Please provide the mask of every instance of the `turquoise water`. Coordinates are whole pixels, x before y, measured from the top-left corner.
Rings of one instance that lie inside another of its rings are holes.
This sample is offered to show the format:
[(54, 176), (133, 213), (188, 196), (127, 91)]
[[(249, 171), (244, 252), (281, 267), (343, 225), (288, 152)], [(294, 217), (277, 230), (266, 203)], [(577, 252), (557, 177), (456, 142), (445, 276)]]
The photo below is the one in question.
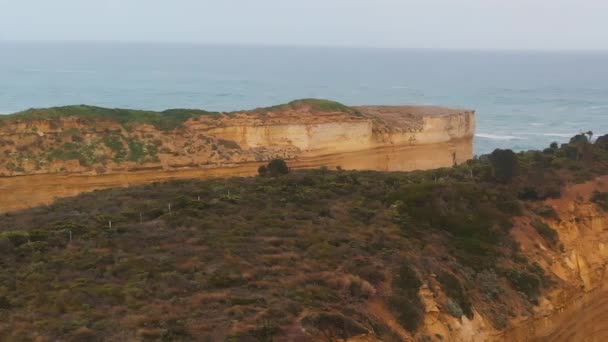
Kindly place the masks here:
[(158, 110), (177, 107), (226, 111), (272, 105), (299, 98), (315, 97), (332, 99), (348, 104), (433, 104), (464, 107), (476, 109), (478, 114), (476, 153), (485, 153), (499, 147), (519, 150), (544, 147), (553, 141), (561, 142), (578, 132), (592, 130), (596, 133), (608, 134), (608, 52), (503, 52), (277, 47), (231, 46), (58, 43), (0, 43), (0, 113), (10, 113), (28, 108), (78, 104)]

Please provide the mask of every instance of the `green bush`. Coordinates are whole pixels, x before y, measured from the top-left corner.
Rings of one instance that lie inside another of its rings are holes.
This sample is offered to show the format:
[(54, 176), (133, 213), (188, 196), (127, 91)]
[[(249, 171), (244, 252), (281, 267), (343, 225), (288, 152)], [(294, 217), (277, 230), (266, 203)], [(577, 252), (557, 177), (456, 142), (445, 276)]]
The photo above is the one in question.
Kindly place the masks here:
[(537, 214), (545, 218), (556, 220), (560, 219), (557, 213), (552, 206), (543, 206), (545, 205), (538, 207), (535, 211)]
[(9, 240), (13, 245), (15, 247), (19, 247), (24, 244), (26, 244), (29, 240), (29, 235), (27, 232), (21, 231), (7, 231), (0, 233), (0, 238), (5, 238)]
[[(441, 272), (437, 275), (437, 279), (441, 285), (443, 290), (450, 299), (454, 301), (466, 316), (470, 319), (472, 319), (474, 314), (473, 312), (471, 303), (465, 291), (462, 286), (461, 282), (453, 275), (447, 272)], [(458, 312), (455, 309), (454, 312)], [(461, 316), (455, 316), (459, 318)]]
[(559, 242), (559, 237), (556, 231), (548, 225), (541, 220), (535, 219), (531, 224), (535, 229), (538, 233), (540, 235), (552, 246), (556, 246)]
[(268, 175), (274, 177), (287, 174), (289, 173), (289, 168), (286, 163), (283, 159), (274, 159), (270, 161), (266, 167), (260, 167), (257, 172), (261, 175)]
[(517, 173), (518, 167), (518, 160), (516, 154), (511, 150), (505, 150), (497, 149), (489, 155), (489, 159), (492, 166), (494, 177), (500, 182), (507, 183), (511, 182)]
[(351, 338), (369, 332), (364, 327), (352, 319), (339, 314), (326, 313), (310, 314), (302, 319), (302, 325), (309, 330), (316, 332), (316, 334), (321, 336), (329, 341), (337, 341), (341, 340), (346, 341)]
[(409, 331), (416, 331), (424, 319), (425, 309), (424, 305), (418, 294), (419, 289), (422, 284), (416, 272), (409, 265), (405, 264), (399, 268), (397, 272), (393, 274), (393, 282), (392, 280), (393, 293), (388, 299), (388, 307), (395, 313), (397, 320), (403, 327)]
[(530, 301), (534, 302), (540, 296), (540, 292), (542, 285), (541, 279), (538, 275), (534, 274), (524, 271), (520, 271), (513, 269), (505, 271), (505, 275), (507, 279), (516, 290), (524, 294)]
[(595, 191), (592, 197), (592, 201), (603, 209), (608, 211), (608, 192), (601, 192)]

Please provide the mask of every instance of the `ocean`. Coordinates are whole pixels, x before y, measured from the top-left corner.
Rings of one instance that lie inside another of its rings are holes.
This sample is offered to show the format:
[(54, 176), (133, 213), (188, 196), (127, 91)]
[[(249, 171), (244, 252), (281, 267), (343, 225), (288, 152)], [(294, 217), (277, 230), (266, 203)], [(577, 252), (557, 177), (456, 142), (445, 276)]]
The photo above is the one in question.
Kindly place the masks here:
[(577, 133), (590, 130), (597, 134), (608, 134), (608, 52), (537, 52), (335, 48), (103, 43), (24, 43), (0, 42), (0, 113), (6, 114), (30, 108), (78, 104), (156, 110), (171, 108), (198, 108), (216, 111), (228, 111), (274, 105), (300, 98), (327, 98), (351, 105), (374, 104), (392, 105), (405, 104), (456, 106), (476, 109), (477, 115), (476, 154), (488, 153), (496, 148), (510, 148), (515, 150), (540, 149), (554, 141), (564, 142)]

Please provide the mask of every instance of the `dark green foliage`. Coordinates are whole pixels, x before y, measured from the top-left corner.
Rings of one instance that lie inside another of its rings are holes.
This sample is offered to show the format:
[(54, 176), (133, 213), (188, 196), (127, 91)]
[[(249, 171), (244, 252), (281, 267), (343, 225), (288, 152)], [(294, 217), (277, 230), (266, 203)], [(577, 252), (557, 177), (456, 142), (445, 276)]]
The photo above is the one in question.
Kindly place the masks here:
[(394, 313), (399, 323), (409, 331), (416, 331), (422, 322), (424, 316), (425, 308), (418, 294), (418, 290), (422, 284), (415, 270), (405, 263), (393, 275), (393, 281), (392, 286), (393, 294), (388, 300), (388, 305)]
[[(405, 186), (397, 193), (393, 194), (391, 202), (398, 204), (399, 220), (405, 232), (417, 236), (428, 234), (434, 231), (449, 235), (445, 242), (454, 249), (454, 253), (462, 262), (475, 268), (486, 266), (493, 263), (495, 258), (501, 255), (499, 251), (511, 225), (509, 217), (514, 209), (512, 204), (513, 200), (508, 194), (500, 193), (469, 183), (432, 184), (417, 184)], [(492, 204), (487, 203), (491, 197)]]
[(273, 176), (277, 176), (287, 174), (289, 173), (289, 168), (286, 163), (283, 159), (275, 159), (271, 161), (270, 161), (268, 165), (266, 167), (268, 175)]
[(556, 220), (559, 219), (557, 212), (551, 206), (547, 206), (543, 205), (535, 209), (535, 212), (539, 215), (545, 218)]
[(307, 316), (302, 319), (302, 324), (305, 328), (317, 331), (319, 335), (323, 336), (328, 341), (337, 341), (341, 340), (346, 341), (352, 337), (367, 333), (368, 331), (358, 323), (352, 319), (339, 314), (323, 313), (315, 314)]
[(569, 144), (576, 145), (581, 144), (585, 144), (589, 143), (589, 139), (587, 135), (585, 134), (579, 134), (570, 139)]
[(12, 309), (11, 308), (11, 304), (8, 299), (4, 296), (0, 296), (0, 310)]
[(504, 271), (507, 279), (516, 290), (526, 295), (528, 299), (534, 302), (539, 295), (542, 285), (542, 281), (540, 276), (536, 274), (525, 271), (520, 271), (513, 269)]
[(19, 247), (29, 241), (29, 235), (27, 232), (19, 231), (7, 231), (0, 233), (0, 238), (4, 238), (9, 240), (13, 245), (15, 247)]
[(608, 210), (608, 192), (601, 192), (595, 191), (592, 197), (592, 201), (605, 210)]
[(515, 177), (517, 172), (518, 166), (518, 161), (515, 153), (511, 150), (505, 150), (497, 149), (489, 155), (489, 159), (492, 166), (494, 176), (499, 182), (508, 183)]
[(576, 161), (584, 159), (589, 159), (593, 158), (593, 146), (590, 142), (590, 139), (594, 133), (589, 132), (585, 134), (581, 134), (577, 135), (570, 139), (569, 143), (562, 146), (563, 153), (568, 159)]
[(608, 133), (607, 135), (601, 136), (596, 139), (595, 144), (598, 147), (605, 150), (608, 150)]
[(441, 272), (437, 275), (437, 279), (441, 285), (443, 290), (450, 299), (457, 303), (460, 308), (464, 314), (470, 319), (472, 319), (474, 315), (469, 297), (463, 287), (461, 283), (455, 276), (450, 273), (446, 272)]
[(272, 325), (266, 325), (241, 333), (236, 336), (227, 338), (227, 341), (250, 342), (270, 342), (274, 341), (275, 336), (280, 333), (281, 329), (279, 327)]
[(535, 229), (538, 233), (540, 235), (552, 246), (556, 246), (559, 242), (559, 237), (556, 231), (548, 225), (541, 220), (535, 219), (531, 224)]
[(263, 165), (258, 168), (258, 175), (261, 176), (265, 176), (269, 173), (268, 172), (267, 166)]

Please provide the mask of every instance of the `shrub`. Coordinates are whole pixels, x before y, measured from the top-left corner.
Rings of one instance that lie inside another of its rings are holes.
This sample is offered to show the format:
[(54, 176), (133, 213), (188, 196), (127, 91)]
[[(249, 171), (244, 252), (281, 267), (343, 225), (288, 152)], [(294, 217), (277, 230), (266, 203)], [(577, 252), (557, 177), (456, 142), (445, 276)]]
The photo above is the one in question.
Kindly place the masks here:
[[(464, 290), (460, 281), (453, 275), (447, 272), (442, 272), (438, 274), (437, 279), (441, 285), (443, 290), (450, 299), (454, 301), (465, 315), (470, 319), (472, 319), (474, 314), (473, 313), (471, 303)], [(461, 317), (460, 315), (455, 317)]]
[(537, 299), (540, 294), (540, 290), (542, 286), (541, 278), (537, 275), (524, 271), (519, 271), (514, 269), (510, 269), (505, 272), (505, 276), (514, 288), (518, 291), (524, 294), (529, 300), (533, 302)]
[(13, 245), (13, 246), (18, 247), (28, 242), (29, 240), (29, 235), (27, 232), (19, 231), (8, 231), (6, 232), (0, 233), (0, 238), (5, 238), (9, 240)]
[(275, 159), (271, 161), (270, 161), (266, 168), (267, 169), (267, 173), (271, 176), (277, 176), (287, 174), (289, 173), (289, 169), (286, 163), (283, 159)]
[(307, 316), (302, 319), (302, 325), (306, 328), (311, 330), (324, 337), (328, 341), (346, 341), (355, 336), (361, 335), (369, 331), (352, 319), (339, 314), (327, 313), (320, 313), (318, 314), (312, 314)]
[(12, 306), (9, 300), (4, 296), (0, 296), (0, 310), (7, 309), (11, 309)]
[(606, 150), (608, 150), (608, 134), (603, 136), (598, 137), (596, 141), (595, 140), (595, 145), (600, 148)]
[(509, 183), (516, 175), (518, 167), (518, 162), (516, 154), (511, 150), (505, 150), (497, 149), (489, 155), (489, 159), (492, 166), (494, 176), (497, 181), (505, 183)]
[(258, 168), (258, 175), (261, 176), (266, 176), (268, 172), (267, 166), (263, 165)]
[(557, 213), (552, 206), (541, 206), (535, 210), (536, 213), (541, 216), (545, 218), (547, 218), (556, 220), (560, 219)]
[(556, 231), (548, 225), (540, 220), (536, 219), (531, 223), (535, 230), (552, 246), (556, 246), (559, 241), (559, 237)]
[(419, 288), (422, 284), (416, 272), (409, 266), (409, 265), (405, 264), (393, 275), (393, 293), (389, 298), (388, 306), (396, 315), (397, 320), (403, 327), (409, 331), (416, 331), (424, 319), (424, 314), (425, 310), (424, 305), (418, 294)]
[(605, 210), (608, 210), (608, 192), (601, 192), (595, 191), (592, 197), (592, 201)]

